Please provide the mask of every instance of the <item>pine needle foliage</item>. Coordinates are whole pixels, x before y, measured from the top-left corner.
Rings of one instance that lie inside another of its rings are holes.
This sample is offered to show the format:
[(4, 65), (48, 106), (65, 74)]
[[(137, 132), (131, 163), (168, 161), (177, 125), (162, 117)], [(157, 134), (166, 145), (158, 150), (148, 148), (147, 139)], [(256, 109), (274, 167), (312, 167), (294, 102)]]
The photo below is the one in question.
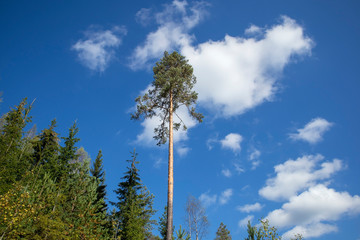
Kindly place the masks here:
[(225, 224), (222, 223), (224, 222), (221, 222), (219, 227), (216, 233), (216, 237), (215, 240), (232, 240), (232, 238), (230, 234), (230, 232), (227, 228)]

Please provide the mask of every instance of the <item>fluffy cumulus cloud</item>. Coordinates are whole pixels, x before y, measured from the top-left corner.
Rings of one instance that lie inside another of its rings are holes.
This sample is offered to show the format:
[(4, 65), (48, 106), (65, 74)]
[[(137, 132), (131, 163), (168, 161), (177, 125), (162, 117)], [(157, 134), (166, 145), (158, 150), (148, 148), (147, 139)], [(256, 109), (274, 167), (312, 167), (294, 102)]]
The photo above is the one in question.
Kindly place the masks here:
[(233, 190), (231, 189), (226, 189), (226, 190), (222, 192), (219, 198), (219, 201), (220, 205), (224, 205), (224, 204), (228, 203), (228, 202), (231, 198), (233, 194)]
[(266, 186), (259, 190), (259, 194), (266, 199), (278, 201), (286, 200), (309, 187), (316, 185), (319, 181), (328, 179), (336, 172), (343, 168), (343, 164), (341, 160), (335, 159), (330, 162), (323, 162), (318, 166), (320, 162), (325, 158), (321, 155), (306, 155), (293, 160), (291, 159), (282, 164), (276, 165), (275, 170), (276, 176), (271, 178), (266, 181)]
[(279, 24), (273, 26), (268, 28), (260, 28), (252, 25), (246, 32), (257, 32), (258, 36), (245, 38), (238, 36), (232, 36), (226, 35), (223, 40), (215, 41), (209, 41), (195, 46), (189, 45), (185, 45), (181, 48), (181, 52), (188, 58), (190, 63), (194, 68), (194, 73), (197, 77), (197, 81), (196, 89), (199, 94), (199, 102), (204, 106), (215, 111), (216, 114), (227, 117), (241, 114), (247, 110), (255, 107), (263, 102), (272, 100), (279, 84), (279, 79), (285, 66), (289, 64), (294, 57), (309, 55), (314, 44), (312, 40), (304, 34), (304, 29), (291, 18), (284, 16)]
[(237, 208), (239, 211), (249, 213), (249, 212), (260, 211), (263, 207), (264, 206), (259, 203), (254, 203), (256, 204), (245, 204), (247, 205), (237, 207)]
[(324, 133), (329, 130), (333, 123), (329, 122), (326, 120), (322, 118), (315, 118), (305, 125), (305, 127), (301, 129), (297, 129), (297, 133), (293, 133), (289, 135), (291, 139), (296, 140), (300, 140), (308, 142), (311, 144), (313, 144), (317, 143), (322, 140)]
[(103, 72), (114, 57), (115, 53), (115, 49), (120, 46), (122, 42), (122, 38), (126, 33), (125, 27), (114, 27), (109, 30), (102, 30), (92, 26), (84, 33), (85, 37), (79, 40), (72, 46), (72, 50), (76, 51), (79, 59), (82, 64), (91, 70), (96, 71)]
[(230, 149), (236, 153), (240, 152), (241, 150), (241, 145), (240, 145), (243, 139), (241, 135), (236, 133), (229, 133), (224, 139), (220, 140), (220, 141), (222, 148), (225, 148)]
[(296, 232), (301, 234), (306, 238), (315, 237), (338, 230), (334, 224), (329, 224), (329, 222), (335, 221), (346, 215), (354, 215), (360, 213), (360, 197), (356, 195), (352, 196), (346, 192), (338, 192), (322, 184), (318, 184), (309, 188), (308, 190), (296, 196), (290, 198), (289, 202), (285, 203), (281, 208), (270, 212), (266, 218), (274, 225), (278, 227), (290, 227), (295, 225), (295, 227), (284, 234), (284, 237), (289, 238)]
[[(285, 66), (290, 63), (293, 58), (309, 55), (314, 44), (310, 38), (305, 35), (303, 27), (297, 24), (295, 20), (285, 16), (281, 17), (281, 22), (271, 27), (263, 28), (253, 25), (245, 30), (246, 37), (226, 35), (223, 40), (205, 42), (197, 45), (193, 44), (195, 36), (190, 33), (193, 28), (198, 25), (207, 13), (206, 8), (208, 4), (196, 2), (189, 4), (185, 1), (174, 0), (171, 4), (166, 4), (164, 10), (153, 15), (158, 26), (156, 30), (148, 34), (145, 41), (135, 49), (131, 57), (130, 66), (134, 69), (148, 67), (150, 61), (160, 58), (165, 50), (169, 51), (177, 49), (186, 57), (194, 68), (194, 73), (198, 81), (195, 87), (199, 95), (199, 102), (204, 106), (214, 111), (218, 115), (227, 117), (237, 115), (266, 101), (272, 100), (279, 84), (279, 78)], [(141, 10), (138, 15), (148, 17), (148, 10)]]
[(187, 1), (174, 0), (171, 4), (165, 4), (163, 11), (155, 13), (154, 16), (150, 16), (150, 9), (142, 9), (137, 14), (137, 20), (143, 24), (150, 18), (153, 17), (158, 26), (156, 30), (148, 34), (145, 41), (135, 49), (130, 59), (130, 67), (133, 69), (148, 67), (149, 61), (160, 58), (163, 55), (164, 51), (169, 51), (190, 45), (194, 38), (195, 37), (188, 33), (203, 19), (206, 13), (206, 8), (207, 4), (204, 2), (194, 2), (188, 5)]
[[(194, 44), (195, 36), (190, 32), (206, 17), (208, 4), (204, 2), (191, 2), (175, 0), (171, 3), (165, 5), (161, 12), (155, 12), (151, 9), (141, 9), (137, 14), (136, 18), (139, 23), (144, 24), (152, 18), (157, 26), (156, 30), (149, 33), (143, 43), (137, 46), (130, 57), (129, 64), (132, 69), (143, 69), (153, 65), (154, 61), (162, 57), (164, 51), (177, 50), (188, 59), (194, 70), (194, 74), (197, 78), (195, 89), (198, 93), (198, 101), (200, 105), (213, 111), (216, 116), (228, 117), (241, 114), (247, 110), (255, 107), (262, 103), (273, 99), (279, 85), (279, 79), (285, 66), (289, 64), (293, 58), (309, 55), (314, 44), (312, 40), (304, 34), (304, 29), (291, 18), (283, 16), (278, 24), (264, 28), (252, 25), (245, 32), (245, 36), (232, 36), (226, 35), (223, 40), (205, 42), (200, 44)], [(158, 125), (159, 120), (155, 119), (143, 121), (144, 131), (137, 139), (147, 141), (153, 137), (153, 127)], [(240, 145), (235, 143), (231, 147), (231, 138), (227, 143), (225, 138), (223, 146), (229, 147), (235, 151), (240, 151)], [(179, 132), (178, 139), (186, 138), (186, 132)], [(254, 160), (254, 169), (260, 161)]]

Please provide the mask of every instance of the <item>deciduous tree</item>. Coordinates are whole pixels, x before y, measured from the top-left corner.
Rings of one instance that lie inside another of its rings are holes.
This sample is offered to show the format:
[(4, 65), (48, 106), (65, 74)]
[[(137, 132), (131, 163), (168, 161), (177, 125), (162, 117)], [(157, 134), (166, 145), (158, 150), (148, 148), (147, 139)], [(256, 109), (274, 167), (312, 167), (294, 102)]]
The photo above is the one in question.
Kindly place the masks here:
[(208, 228), (209, 224), (208, 219), (206, 215), (205, 209), (202, 205), (200, 201), (196, 198), (192, 196), (189, 196), (186, 203), (186, 218), (188, 227), (188, 231), (191, 239), (191, 234), (195, 233), (196, 240), (202, 239), (207, 233)]

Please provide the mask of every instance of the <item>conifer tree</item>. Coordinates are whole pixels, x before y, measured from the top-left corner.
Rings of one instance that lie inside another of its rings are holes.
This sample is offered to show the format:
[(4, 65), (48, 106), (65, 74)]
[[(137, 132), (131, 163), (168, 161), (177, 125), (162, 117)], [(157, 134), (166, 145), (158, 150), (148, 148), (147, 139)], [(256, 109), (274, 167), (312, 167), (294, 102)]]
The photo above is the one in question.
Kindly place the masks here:
[(98, 183), (97, 190), (97, 198), (95, 202), (95, 204), (99, 202), (101, 206), (99, 210), (101, 212), (102, 212), (106, 213), (107, 207), (107, 205), (105, 201), (106, 193), (105, 177), (105, 173), (103, 169), (102, 151), (100, 149), (92, 167), (90, 171), (93, 177), (95, 177)]
[(29, 167), (30, 163), (27, 154), (29, 146), (23, 137), (24, 135), (24, 129), (27, 123), (31, 121), (31, 117), (28, 115), (31, 109), (31, 105), (27, 106), (27, 102), (26, 97), (19, 105), (9, 111), (5, 116), (3, 125), (0, 132), (0, 194), (5, 193), (11, 186), (14, 182), (20, 180), (23, 175)]
[(118, 228), (117, 232), (121, 239), (144, 239), (147, 237), (151, 236), (151, 231), (154, 221), (150, 219), (155, 212), (152, 208), (153, 200), (153, 196), (141, 182), (138, 169), (135, 167), (139, 162), (136, 160), (137, 154), (134, 149), (131, 160), (126, 161), (130, 163), (130, 167), (127, 167), (128, 170), (123, 178), (123, 181), (118, 184), (118, 189), (114, 191), (117, 195), (118, 202), (112, 204), (117, 207), (118, 210), (115, 215), (116, 219), (119, 224), (117, 224)]
[(72, 162), (73, 164), (76, 160), (76, 154), (77, 148), (75, 145), (80, 139), (76, 137), (76, 133), (77, 134), (79, 130), (77, 127), (76, 122), (70, 127), (68, 137), (61, 137), (64, 141), (64, 146), (60, 147), (59, 162), (59, 170), (57, 176), (58, 181), (62, 181), (64, 177), (66, 179), (67, 175), (73, 170)]
[[(166, 240), (167, 234), (167, 206), (165, 206), (164, 209), (164, 211), (162, 215), (159, 219), (158, 226), (159, 224), (158, 229), (160, 233), (161, 237), (162, 240)], [(173, 233), (175, 230), (175, 226), (173, 226)], [(174, 238), (173, 236), (172, 238)]]
[(33, 164), (35, 166), (41, 166), (51, 177), (56, 177), (59, 170), (59, 165), (58, 161), (60, 145), (59, 144), (59, 139), (58, 135), (55, 131), (56, 123), (55, 119), (51, 121), (51, 125), (46, 129), (42, 130), (41, 134), (33, 140), (33, 148), (34, 150), (32, 158)]
[(226, 224), (225, 226), (221, 221), (221, 223), (216, 233), (216, 237), (215, 240), (231, 240), (232, 238), (230, 234), (230, 231), (226, 228)]
[(173, 137), (173, 130), (178, 130), (182, 124), (185, 131), (186, 127), (182, 120), (178, 123), (173, 123), (173, 116), (178, 108), (182, 105), (186, 106), (191, 117), (192, 117), (201, 123), (203, 116), (195, 111), (194, 105), (196, 104), (197, 97), (197, 93), (191, 90), (196, 82), (192, 67), (184, 57), (175, 51), (169, 55), (166, 51), (163, 58), (156, 65), (153, 69), (154, 75), (154, 80), (148, 92), (143, 95), (136, 98), (137, 106), (137, 111), (132, 115), (132, 119), (140, 119), (141, 115), (145, 118), (150, 118), (157, 116), (161, 118), (161, 123), (158, 127), (154, 129), (155, 135), (154, 137), (157, 141), (157, 145), (165, 144), (168, 137), (169, 143), (168, 178), (168, 197), (167, 240), (171, 240), (172, 236), (173, 218)]

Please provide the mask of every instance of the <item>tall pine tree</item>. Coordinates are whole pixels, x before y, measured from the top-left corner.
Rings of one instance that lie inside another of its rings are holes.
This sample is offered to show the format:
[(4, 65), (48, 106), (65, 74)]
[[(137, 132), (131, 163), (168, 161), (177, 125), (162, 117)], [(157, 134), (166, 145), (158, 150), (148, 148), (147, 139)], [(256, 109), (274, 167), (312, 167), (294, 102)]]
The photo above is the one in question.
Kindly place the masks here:
[(140, 119), (140, 117), (149, 118), (156, 116), (160, 117), (161, 121), (160, 125), (154, 129), (155, 133), (154, 139), (158, 140), (157, 145), (165, 144), (168, 138), (169, 145), (168, 166), (168, 193), (167, 240), (172, 240), (173, 214), (173, 188), (174, 184), (173, 169), (173, 130), (178, 130), (182, 124), (184, 131), (187, 128), (181, 118), (179, 123), (174, 123), (173, 117), (178, 109), (182, 105), (186, 107), (190, 116), (196, 120), (202, 123), (203, 114), (197, 113), (194, 106), (197, 100), (197, 93), (192, 90), (196, 82), (192, 67), (184, 57), (175, 51), (172, 53), (165, 52), (163, 57), (156, 65), (153, 69), (154, 75), (154, 80), (148, 92), (143, 95), (136, 98), (137, 106), (137, 111), (132, 115), (132, 119)]
[(126, 168), (128, 169), (123, 178), (123, 181), (118, 184), (118, 189), (114, 191), (117, 195), (118, 203), (112, 203), (118, 210), (115, 215), (118, 224), (117, 235), (122, 239), (144, 239), (147, 237), (151, 236), (152, 225), (155, 223), (151, 218), (155, 212), (152, 207), (154, 197), (141, 182), (138, 170), (135, 165), (139, 163), (136, 159), (138, 154), (134, 151), (132, 154), (132, 159), (127, 161), (131, 166)]

